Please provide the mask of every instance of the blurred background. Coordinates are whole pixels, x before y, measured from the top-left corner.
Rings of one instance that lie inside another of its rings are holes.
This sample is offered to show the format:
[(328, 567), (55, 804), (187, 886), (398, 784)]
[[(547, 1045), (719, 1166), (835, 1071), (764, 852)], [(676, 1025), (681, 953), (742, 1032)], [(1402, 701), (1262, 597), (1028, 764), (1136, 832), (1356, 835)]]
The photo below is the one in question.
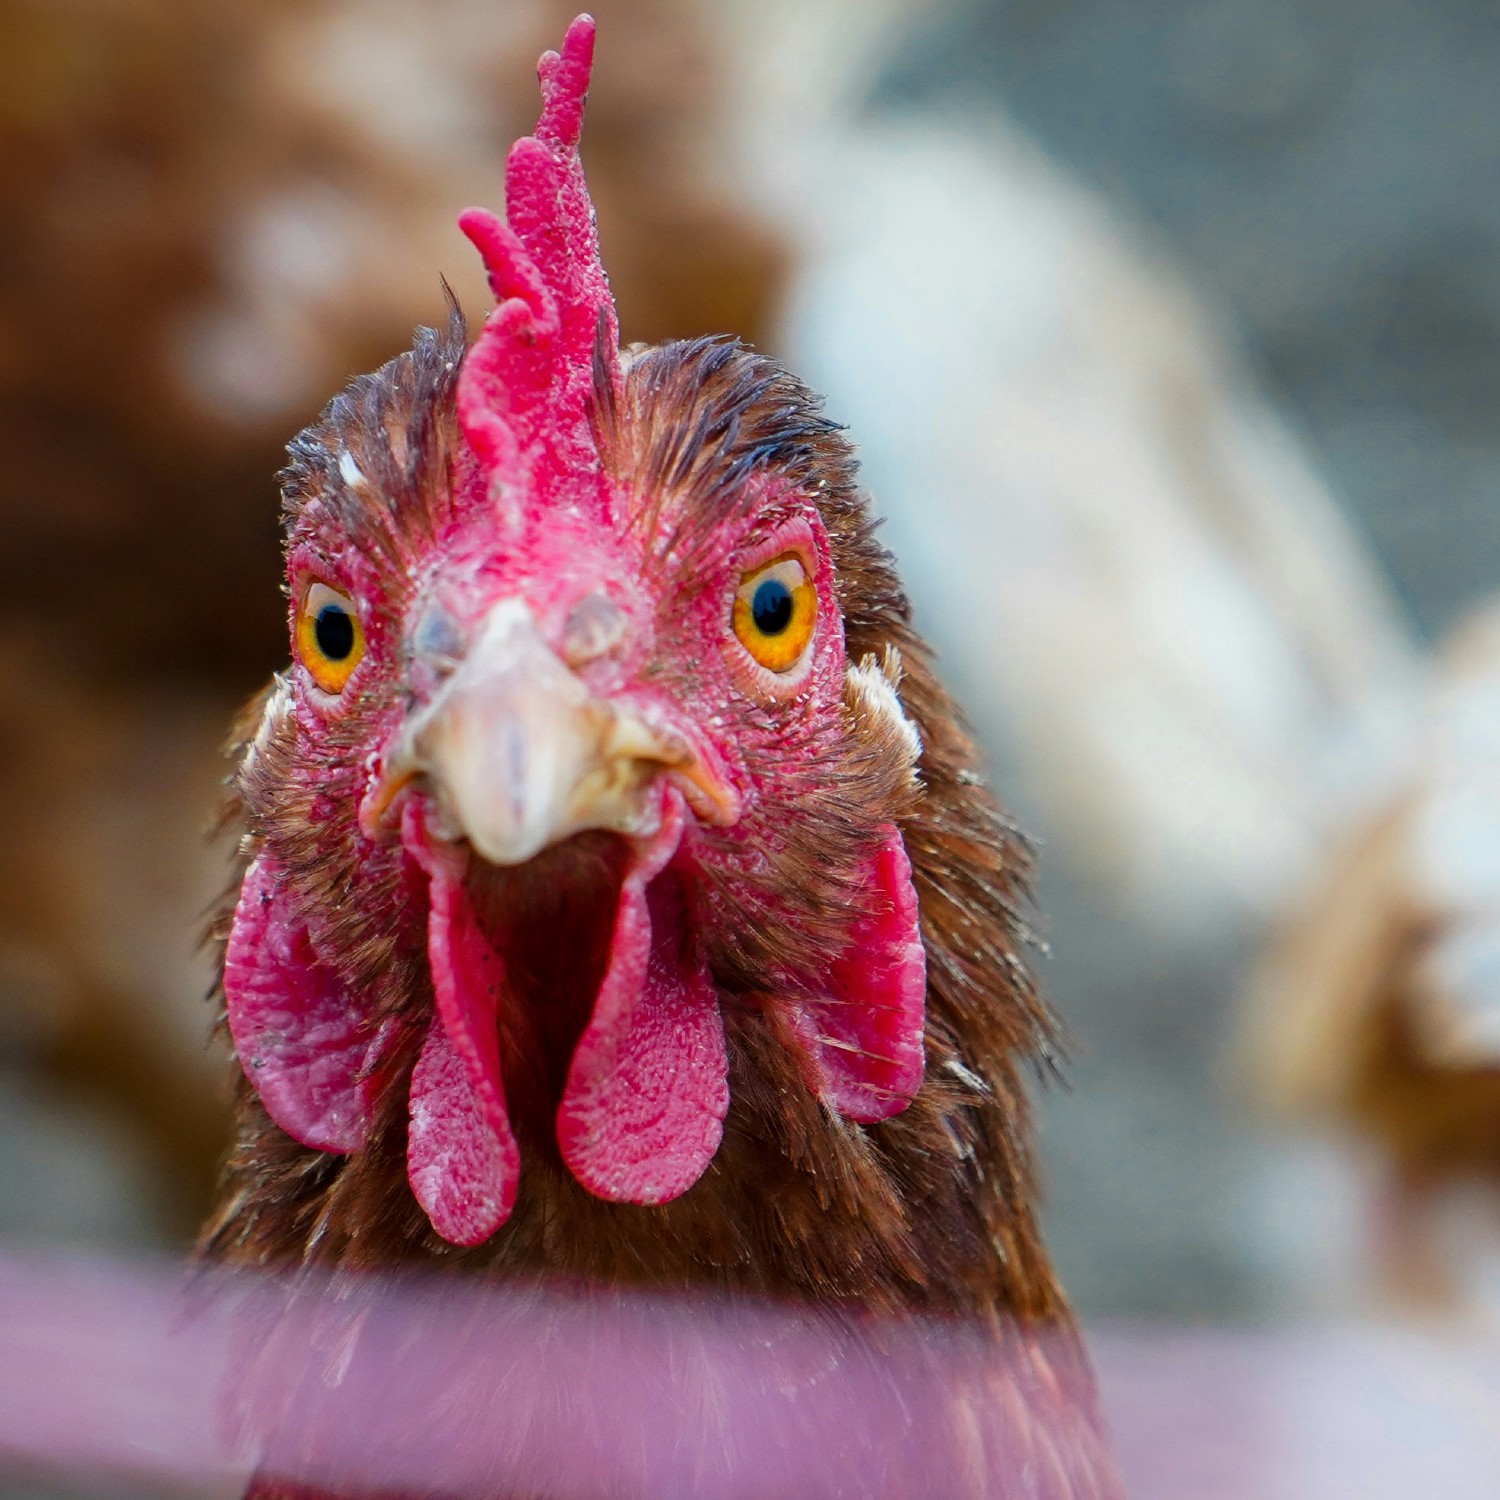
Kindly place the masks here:
[[(1500, 1288), (1500, 616), (1485, 612), (1500, 579), (1500, 12), (1475, 0), (756, 0), (597, 0), (601, 53), (584, 152), (627, 338), (733, 331), (786, 359), (851, 427), (919, 614), (986, 745), (997, 787), (1041, 845), (1042, 981), (1072, 1036), (1068, 1085), (1037, 1091), (1049, 1237), (1086, 1314), (1275, 1321), (1380, 1309), (1494, 1319)], [(235, 707), (285, 659), (274, 475), (283, 445), (346, 380), (406, 347), (414, 324), (442, 320), (445, 275), (477, 323), (488, 298), (453, 218), (469, 202), (499, 203), (504, 149), (535, 120), (534, 58), (559, 37), (573, 6), (529, 0), (0, 0), (0, 904), (0, 1237), (138, 1248), (187, 1244), (225, 1141), (225, 1060), (207, 1046), (209, 973), (195, 938), (227, 865), (206, 839), (224, 769), (217, 750)]]

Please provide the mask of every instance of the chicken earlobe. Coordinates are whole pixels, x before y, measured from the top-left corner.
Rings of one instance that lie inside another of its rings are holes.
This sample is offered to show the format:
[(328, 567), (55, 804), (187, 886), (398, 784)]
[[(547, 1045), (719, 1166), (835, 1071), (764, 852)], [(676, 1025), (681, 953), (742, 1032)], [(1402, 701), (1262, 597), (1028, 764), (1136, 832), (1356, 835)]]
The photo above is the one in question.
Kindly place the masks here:
[(807, 1053), (816, 1090), (846, 1118), (872, 1124), (904, 1111), (920, 1088), (924, 1074), (926, 956), (911, 866), (900, 831), (888, 824), (864, 874), (869, 906), (851, 925), (847, 944), (822, 981), (822, 994), (798, 1004), (794, 1027)]
[(663, 789), (664, 815), (660, 832), (644, 843), (623, 883), (607, 969), (591, 1019), (575, 1050), (557, 1120), (558, 1147), (575, 1178), (595, 1196), (613, 1201), (655, 1205), (679, 1197), (697, 1182), (718, 1150), (729, 1105), (728, 1064), (720, 1001), (696, 936), (682, 880), (674, 867), (686, 814), (680, 792)]
[(264, 854), (254, 861), (244, 879), (225, 953), (224, 988), (228, 1023), (239, 1059), (273, 1121), (296, 1140), (316, 1149), (345, 1155), (362, 1147), (369, 1129), (371, 1073), (379, 1048), (368, 1018), (329, 968), (318, 961), (306, 925), (296, 916), (278, 865)]

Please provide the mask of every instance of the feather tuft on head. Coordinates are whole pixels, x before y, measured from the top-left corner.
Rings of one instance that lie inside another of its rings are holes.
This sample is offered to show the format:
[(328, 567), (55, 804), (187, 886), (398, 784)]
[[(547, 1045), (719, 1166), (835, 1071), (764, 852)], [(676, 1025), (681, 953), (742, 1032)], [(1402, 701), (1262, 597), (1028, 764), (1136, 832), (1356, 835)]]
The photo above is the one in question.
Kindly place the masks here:
[(461, 214), (458, 225), (482, 255), (496, 305), (465, 361), (458, 388), (458, 415), (492, 497), (524, 491), (544, 505), (557, 502), (565, 488), (572, 503), (600, 468), (591, 421), (598, 362), (612, 387), (619, 377), (617, 314), (600, 257), (595, 217), (578, 150), (593, 57), (595, 22), (584, 14), (570, 25), (560, 53), (546, 52), (537, 65), (544, 104), (535, 134), (518, 140), (509, 153), (506, 172), (506, 220), (477, 207)]

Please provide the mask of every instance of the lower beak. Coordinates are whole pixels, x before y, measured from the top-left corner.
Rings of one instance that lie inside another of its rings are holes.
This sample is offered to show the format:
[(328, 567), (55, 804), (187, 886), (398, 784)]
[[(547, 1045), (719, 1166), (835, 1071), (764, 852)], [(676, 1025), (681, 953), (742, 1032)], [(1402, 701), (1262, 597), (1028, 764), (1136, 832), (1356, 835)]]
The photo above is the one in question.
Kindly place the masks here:
[(521, 865), (548, 846), (584, 830), (608, 830), (630, 835), (650, 834), (660, 818), (660, 799), (650, 789), (665, 774), (679, 783), (698, 816), (712, 822), (731, 822), (738, 811), (732, 790), (708, 769), (683, 736), (648, 724), (634, 711), (595, 696), (543, 640), (525, 603), (508, 599), (492, 608), (471, 650), (429, 703), (408, 724), (362, 812), (366, 826), (381, 822), (400, 789), (417, 779), (425, 781), (435, 801), (434, 834), (467, 840), (484, 859), (498, 865)]

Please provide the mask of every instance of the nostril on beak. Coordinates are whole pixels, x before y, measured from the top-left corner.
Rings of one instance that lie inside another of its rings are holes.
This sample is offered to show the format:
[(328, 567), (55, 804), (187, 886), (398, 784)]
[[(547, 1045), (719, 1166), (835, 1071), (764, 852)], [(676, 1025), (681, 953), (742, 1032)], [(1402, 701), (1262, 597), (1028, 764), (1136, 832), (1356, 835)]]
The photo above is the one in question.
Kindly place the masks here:
[(467, 645), (462, 630), (457, 621), (440, 602), (432, 601), (424, 609), (411, 637), (412, 651), (441, 677), (449, 675), (462, 659)]
[(600, 590), (586, 596), (575, 605), (564, 623), (560, 655), (568, 666), (575, 669), (601, 657), (618, 645), (625, 633), (627, 621), (623, 611)]
[(512, 720), (505, 728), (505, 762), (508, 773), (508, 786), (502, 790), (508, 797), (513, 820), (519, 825), (525, 817), (528, 761), (528, 740), (523, 726)]
[(639, 836), (659, 823), (663, 801), (652, 792), (663, 776), (677, 786), (701, 820), (728, 825), (738, 814), (738, 798), (718, 767), (707, 763), (683, 731), (652, 720), (657, 716), (622, 699), (596, 695), (575, 666), (603, 654), (625, 637), (629, 617), (600, 591), (576, 604), (565, 624), (568, 660), (544, 640), (528, 607), (519, 599), (504, 599), (492, 606), (462, 660), (408, 715), (382, 763), (370, 765), (371, 784), (361, 806), (361, 827), (371, 839), (390, 834), (401, 793), (414, 782), (431, 804), (429, 830), (445, 840), (466, 839), (480, 858), (499, 866), (523, 865), (540, 850), (584, 830), (606, 830)]

